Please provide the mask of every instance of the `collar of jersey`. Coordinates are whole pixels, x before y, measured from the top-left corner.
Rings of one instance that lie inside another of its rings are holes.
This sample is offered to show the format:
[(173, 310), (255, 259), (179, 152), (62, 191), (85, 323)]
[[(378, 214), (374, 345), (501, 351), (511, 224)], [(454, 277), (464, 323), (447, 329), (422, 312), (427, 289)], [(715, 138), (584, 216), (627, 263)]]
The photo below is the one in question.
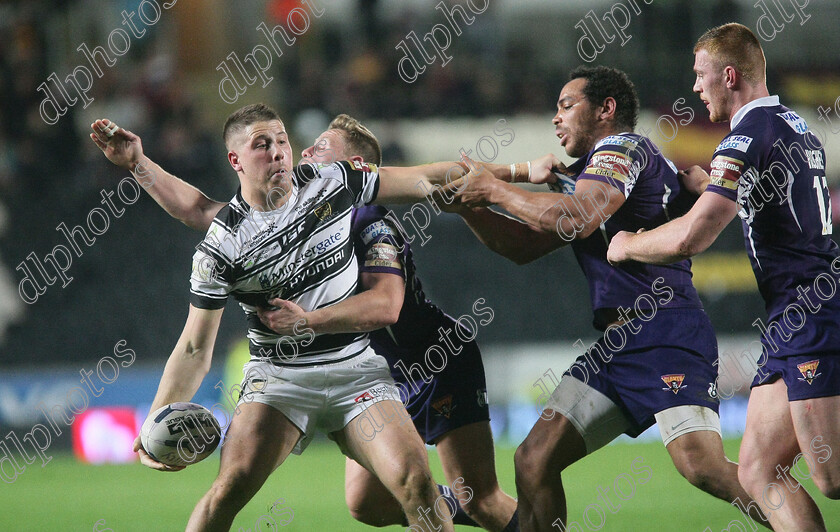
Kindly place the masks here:
[(756, 99), (750, 102), (737, 111), (730, 121), (730, 130), (734, 130), (738, 124), (750, 110), (760, 107), (771, 107), (780, 105), (779, 99), (778, 95), (773, 95)]
[(254, 209), (244, 198), (241, 192), (241, 186), (237, 189), (236, 198), (242, 210), (252, 216), (260, 216), (264, 218), (282, 213), (285, 205), (282, 207), (268, 211), (262, 211)]

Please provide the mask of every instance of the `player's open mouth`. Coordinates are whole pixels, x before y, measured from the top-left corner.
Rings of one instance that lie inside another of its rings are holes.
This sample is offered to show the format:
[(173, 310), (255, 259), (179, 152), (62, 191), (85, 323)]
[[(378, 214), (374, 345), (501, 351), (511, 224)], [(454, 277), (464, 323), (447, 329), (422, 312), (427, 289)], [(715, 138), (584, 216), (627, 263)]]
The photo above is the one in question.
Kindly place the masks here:
[(568, 139), (568, 133), (560, 132), (562, 131), (557, 131), (556, 134), (559, 140), (560, 145), (563, 147)]

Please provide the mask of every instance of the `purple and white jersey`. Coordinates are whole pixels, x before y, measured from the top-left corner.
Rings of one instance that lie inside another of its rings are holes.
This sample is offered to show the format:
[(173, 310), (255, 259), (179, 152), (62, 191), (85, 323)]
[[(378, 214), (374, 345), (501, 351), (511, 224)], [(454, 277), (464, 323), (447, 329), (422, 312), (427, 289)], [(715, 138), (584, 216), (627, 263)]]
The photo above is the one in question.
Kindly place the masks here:
[(589, 154), (575, 162), (569, 169), (575, 172), (575, 180), (595, 180), (616, 188), (625, 194), (625, 203), (611, 216), (602, 222), (599, 229), (584, 239), (576, 239), (571, 243), (577, 259), (588, 281), (593, 309), (595, 313), (594, 326), (603, 330), (606, 324), (615, 320), (614, 310), (621, 307), (646, 316), (660, 308), (703, 308), (691, 280), (690, 259), (667, 265), (653, 265), (630, 261), (616, 265), (609, 264), (606, 255), (610, 238), (619, 231), (636, 232), (639, 228), (651, 229), (683, 214), (690, 205), (678, 179), (676, 167), (661, 154), (648, 138), (632, 133), (622, 133), (601, 139)]
[(738, 202), (744, 231), (746, 247), (770, 320), (788, 325), (780, 355), (835, 350), (840, 346), (840, 294), (836, 289), (836, 279), (840, 273), (840, 251), (830, 237), (832, 230), (830, 199), (825, 170), (825, 152), (819, 140), (810, 130), (804, 119), (780, 103), (777, 95), (754, 100), (739, 110), (731, 120), (731, 133), (717, 146), (711, 166), (711, 180), (707, 190)]

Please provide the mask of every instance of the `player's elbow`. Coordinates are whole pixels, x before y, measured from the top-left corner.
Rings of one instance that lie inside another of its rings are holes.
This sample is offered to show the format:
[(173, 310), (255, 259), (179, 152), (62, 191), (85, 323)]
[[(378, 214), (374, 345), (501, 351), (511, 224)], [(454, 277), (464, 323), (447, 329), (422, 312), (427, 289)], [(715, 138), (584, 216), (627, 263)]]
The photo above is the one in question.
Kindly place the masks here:
[(705, 250), (707, 246), (697, 236), (690, 233), (689, 232), (676, 241), (676, 249), (674, 254), (681, 260), (688, 259), (700, 253)]
[(399, 318), (401, 309), (401, 301), (399, 302), (390, 302), (383, 307), (377, 328), (384, 328), (396, 324)]
[(371, 315), (369, 320), (365, 324), (361, 324), (360, 332), (376, 330), (393, 325), (398, 321), (401, 310), (402, 300), (397, 301), (395, 298), (383, 297), (375, 307), (377, 309)]
[(212, 346), (205, 346), (199, 343), (187, 339), (176, 353), (181, 360), (188, 363), (192, 366), (193, 371), (199, 372), (205, 375), (209, 372), (211, 366), (212, 356)]
[(595, 221), (582, 222), (581, 227), (578, 238), (583, 239), (587, 238), (592, 235), (595, 231), (599, 229), (601, 224), (600, 220)]

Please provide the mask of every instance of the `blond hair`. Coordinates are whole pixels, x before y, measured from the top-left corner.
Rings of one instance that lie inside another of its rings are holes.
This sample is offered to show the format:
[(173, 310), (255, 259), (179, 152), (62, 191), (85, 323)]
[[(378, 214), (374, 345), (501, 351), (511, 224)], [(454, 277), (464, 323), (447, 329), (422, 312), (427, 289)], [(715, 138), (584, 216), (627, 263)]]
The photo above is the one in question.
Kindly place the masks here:
[(380, 145), (374, 134), (357, 120), (346, 114), (340, 114), (332, 120), (327, 129), (334, 129), (339, 130), (343, 133), (349, 153), (346, 155), (359, 155), (367, 162), (371, 162), (381, 166), (382, 154)]
[(731, 66), (742, 75), (745, 80), (751, 84), (762, 83), (766, 82), (766, 60), (759, 41), (750, 29), (740, 23), (728, 23), (708, 30), (699, 38), (694, 48), (694, 53), (704, 50), (711, 56), (713, 60), (723, 66)]

